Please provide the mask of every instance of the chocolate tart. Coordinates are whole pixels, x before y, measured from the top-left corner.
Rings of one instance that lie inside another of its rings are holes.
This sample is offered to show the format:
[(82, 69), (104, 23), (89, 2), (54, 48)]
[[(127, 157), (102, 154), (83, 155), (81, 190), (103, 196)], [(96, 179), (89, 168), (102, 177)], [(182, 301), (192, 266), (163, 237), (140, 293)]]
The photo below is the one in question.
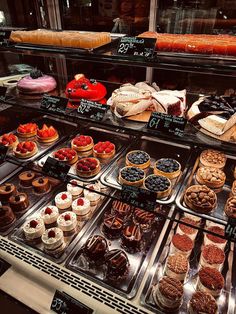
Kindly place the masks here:
[(225, 183), (226, 177), (225, 173), (220, 169), (211, 167), (201, 167), (197, 170), (196, 177), (196, 181), (200, 184), (205, 185), (210, 188), (215, 189), (221, 189)]
[(10, 183), (5, 183), (0, 186), (0, 202), (8, 202), (9, 198), (14, 195), (16, 194), (16, 188), (14, 184)]
[(115, 154), (115, 145), (112, 143), (108, 141), (104, 142), (99, 142), (95, 145), (93, 147), (93, 156), (97, 158), (106, 159), (113, 157)]
[(102, 229), (103, 233), (105, 234), (108, 239), (115, 239), (120, 237), (122, 229), (123, 229), (123, 223), (124, 223), (123, 219), (115, 215), (106, 215), (103, 222)]
[(15, 216), (12, 210), (9, 206), (0, 205), (0, 229), (7, 229), (15, 220)]
[(9, 202), (10, 206), (14, 212), (15, 213), (20, 213), (26, 210), (29, 205), (29, 201), (28, 196), (26, 193), (18, 193), (18, 194), (9, 198)]
[(1, 137), (0, 135), (0, 144), (3, 145), (9, 149), (12, 149), (19, 143), (18, 138), (17, 136), (11, 133), (7, 134), (3, 134)]
[(94, 176), (100, 172), (101, 168), (100, 161), (96, 158), (90, 157), (86, 157), (88, 158), (84, 158), (80, 159), (76, 165), (76, 172), (79, 176), (84, 177), (90, 177)]
[(215, 192), (205, 185), (191, 185), (185, 192), (184, 197), (184, 201), (186, 205), (187, 206), (191, 209), (197, 212), (202, 213), (209, 213), (213, 210), (214, 210), (217, 204), (217, 197), (215, 193)]
[(112, 213), (113, 213), (119, 217), (126, 219), (129, 218), (132, 213), (132, 207), (128, 204), (125, 203), (118, 200), (116, 200), (112, 202)]
[(149, 230), (152, 225), (155, 221), (156, 217), (153, 213), (137, 208), (134, 210), (133, 217), (135, 223), (140, 225), (140, 227), (144, 230)]
[(218, 310), (217, 302), (216, 301), (212, 295), (208, 293), (200, 291), (196, 291), (192, 296), (191, 300), (189, 301), (188, 308), (188, 313), (193, 313), (200, 314), (204, 313), (205, 314), (217, 314), (219, 313)]
[(135, 167), (142, 169), (145, 169), (149, 167), (150, 165), (150, 156), (146, 152), (139, 150), (132, 150), (134, 151), (130, 151), (126, 156), (126, 166), (130, 166)]
[(140, 226), (138, 225), (132, 224), (125, 227), (122, 233), (122, 247), (126, 249), (128, 252), (133, 253), (134, 253), (141, 250), (142, 240), (142, 231)]
[(103, 259), (105, 255), (108, 250), (108, 246), (107, 242), (105, 238), (99, 235), (93, 235), (95, 236), (91, 236), (86, 242), (83, 248), (83, 251), (86, 256), (92, 261), (94, 262), (98, 262), (102, 259)]
[(84, 152), (91, 151), (92, 153), (92, 149), (94, 145), (93, 138), (91, 136), (81, 135), (76, 137), (71, 141), (71, 147), (78, 152)]
[(71, 165), (77, 162), (78, 158), (78, 155), (76, 151), (70, 148), (66, 147), (62, 148), (61, 148), (53, 153), (53, 158), (61, 162), (67, 163), (65, 164)]
[(157, 175), (164, 176), (170, 179), (174, 179), (178, 177), (180, 174), (181, 170), (181, 166), (179, 162), (177, 160), (169, 158), (163, 158), (158, 160), (157, 160), (154, 165), (154, 174)]
[(49, 191), (50, 187), (50, 182), (48, 177), (40, 177), (38, 178), (33, 180), (32, 185), (34, 189), (35, 192), (41, 194), (41, 193), (45, 193)]
[(226, 163), (227, 158), (226, 157), (224, 153), (211, 149), (206, 149), (208, 150), (204, 150), (200, 155), (200, 166), (211, 167), (217, 168), (219, 169), (223, 169)]
[(114, 249), (109, 251), (109, 252), (105, 254), (105, 263), (107, 268), (106, 275), (107, 279), (112, 280), (120, 280), (124, 278), (128, 273), (129, 265), (129, 261), (127, 256), (124, 251), (118, 249)]
[(21, 173), (20, 173), (18, 177), (20, 181), (20, 184), (25, 187), (31, 187), (33, 181), (36, 175), (35, 176), (35, 172), (31, 171), (25, 171)]
[(119, 180), (120, 184), (124, 185), (137, 186), (137, 187), (142, 186), (144, 181), (145, 175), (144, 171), (142, 169), (130, 166), (128, 166), (121, 169), (120, 168), (119, 175)]
[(167, 197), (170, 195), (171, 191), (171, 180), (166, 177), (153, 174), (154, 175), (150, 175), (144, 179), (144, 187), (147, 189), (156, 193), (158, 199), (161, 198)]
[(224, 208), (224, 211), (227, 217), (236, 219), (236, 196), (234, 196), (229, 198), (228, 198)]
[[(30, 142), (20, 142), (13, 150), (13, 154), (14, 152), (15, 157), (22, 159), (26, 159), (31, 157), (35, 155), (38, 151), (38, 148), (36, 143), (31, 141)], [(29, 143), (30, 147), (28, 148), (26, 147), (28, 144)]]

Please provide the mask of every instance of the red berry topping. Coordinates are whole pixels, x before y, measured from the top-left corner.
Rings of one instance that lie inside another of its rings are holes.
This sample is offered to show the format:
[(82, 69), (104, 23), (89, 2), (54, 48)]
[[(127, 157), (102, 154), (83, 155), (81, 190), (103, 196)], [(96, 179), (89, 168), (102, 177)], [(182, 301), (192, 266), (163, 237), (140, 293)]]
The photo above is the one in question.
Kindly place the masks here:
[(108, 141), (104, 142), (98, 142), (94, 147), (95, 152), (99, 153), (100, 154), (106, 153), (110, 153), (115, 149), (115, 145), (112, 143)]
[(63, 200), (67, 199), (67, 195), (66, 194), (62, 194), (61, 197), (62, 201)]
[(25, 123), (27, 124), (20, 125), (17, 130), (20, 133), (25, 133), (23, 134), (31, 133), (36, 131), (38, 127), (35, 123)]
[(67, 213), (64, 217), (64, 220), (67, 221), (71, 219), (70, 215), (68, 214)]
[(49, 127), (45, 124), (44, 123), (42, 129), (38, 130), (37, 131), (37, 135), (42, 138), (46, 138), (55, 136), (57, 132), (53, 126), (49, 126)]
[(55, 238), (56, 235), (54, 230), (50, 230), (48, 233), (48, 237), (51, 238)]
[(92, 143), (92, 138), (89, 136), (80, 135), (80, 136), (75, 137), (73, 141), (73, 144), (77, 146), (78, 147), (82, 146), (83, 147), (88, 145)]
[(72, 180), (71, 183), (75, 185), (77, 185), (77, 182), (74, 180)]
[(54, 158), (58, 159), (62, 161), (62, 160), (67, 161), (67, 160), (71, 161), (76, 155), (76, 151), (70, 148), (66, 147), (67, 148), (62, 148), (55, 152), (54, 153)]
[(35, 220), (31, 220), (30, 223), (30, 227), (32, 228), (36, 228), (36, 227), (38, 224), (39, 223)]
[(48, 206), (45, 210), (45, 214), (48, 214), (49, 215), (53, 212), (51, 208), (49, 207)]
[(77, 205), (79, 206), (83, 206), (84, 204), (84, 200), (81, 198), (77, 200)]
[(1, 144), (5, 146), (7, 146), (13, 144), (17, 139), (15, 135), (10, 133), (11, 134), (4, 134), (1, 139)]
[(93, 170), (97, 167), (98, 163), (96, 159), (92, 158), (82, 158), (82, 160), (81, 158), (77, 164), (77, 169), (80, 171), (88, 171)]

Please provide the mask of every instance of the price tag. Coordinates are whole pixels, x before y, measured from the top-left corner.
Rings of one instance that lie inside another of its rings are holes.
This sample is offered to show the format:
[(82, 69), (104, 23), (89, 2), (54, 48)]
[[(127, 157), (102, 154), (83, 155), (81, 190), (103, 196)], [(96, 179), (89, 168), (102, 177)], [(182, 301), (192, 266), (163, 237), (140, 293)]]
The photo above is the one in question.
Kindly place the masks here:
[(0, 163), (4, 161), (6, 157), (8, 149), (9, 148), (1, 144), (0, 145)]
[(40, 108), (48, 111), (54, 113), (59, 114), (63, 114), (65, 113), (68, 101), (68, 99), (66, 98), (61, 97), (57, 96), (53, 96), (45, 94), (42, 99), (41, 102), (41, 106)]
[(81, 99), (80, 104), (77, 110), (78, 114), (88, 117), (97, 121), (101, 121), (106, 113), (109, 107), (106, 105), (101, 104), (97, 102), (90, 101), (85, 99)]
[(0, 86), (0, 100), (3, 100), (4, 102), (6, 95), (7, 89), (8, 88), (4, 86)]
[(228, 239), (233, 240), (235, 241), (236, 239), (236, 219), (232, 218), (228, 218), (228, 221), (226, 226), (225, 227), (225, 235)]
[(132, 186), (128, 186), (124, 185), (122, 187), (121, 195), (122, 201), (126, 202), (136, 207), (147, 210), (148, 211), (154, 211), (157, 205), (156, 204), (156, 193), (148, 190)]
[(153, 38), (130, 37), (122, 37), (118, 45), (117, 50), (117, 54), (123, 55), (140, 56), (138, 57), (151, 58), (153, 55), (155, 50), (156, 42), (157, 39)]
[(10, 264), (1, 258), (0, 259), (0, 276), (2, 276), (11, 266), (11, 264)]
[(48, 174), (46, 175), (65, 181), (67, 177), (67, 175), (70, 169), (70, 166), (49, 156), (43, 166), (42, 171), (46, 173)]
[(0, 45), (7, 45), (8, 43), (9, 37), (10, 39), (11, 31), (9, 30), (0, 30)]
[(147, 124), (147, 129), (149, 129), (171, 134), (182, 137), (184, 135), (184, 131), (187, 121), (185, 118), (181, 117), (174, 116), (162, 113), (157, 112), (153, 112)]
[(63, 292), (56, 290), (50, 308), (55, 312), (59, 314), (76, 314), (74, 313), (83, 314), (91, 314), (94, 312), (93, 310), (67, 294)]

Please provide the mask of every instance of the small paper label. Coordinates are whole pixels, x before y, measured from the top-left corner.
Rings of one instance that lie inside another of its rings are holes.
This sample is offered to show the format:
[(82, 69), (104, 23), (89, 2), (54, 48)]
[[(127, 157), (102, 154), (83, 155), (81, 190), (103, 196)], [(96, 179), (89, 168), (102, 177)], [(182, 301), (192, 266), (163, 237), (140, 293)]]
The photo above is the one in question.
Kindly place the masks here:
[(46, 175), (65, 181), (67, 177), (67, 175), (70, 169), (70, 166), (63, 162), (57, 160), (49, 156), (43, 166), (42, 171), (46, 173), (48, 174)]
[(140, 57), (149, 58), (153, 57), (153, 56), (155, 49), (157, 39), (153, 38), (130, 37), (122, 37), (118, 45), (117, 50), (117, 54), (124, 55), (138, 56)]
[(99, 121), (103, 120), (104, 116), (106, 113), (109, 107), (106, 105), (101, 104), (97, 102), (90, 101), (85, 99), (81, 99), (80, 104), (77, 110), (78, 114), (83, 115), (92, 119)]
[(41, 109), (46, 110), (53, 113), (59, 114), (63, 114), (65, 113), (68, 101), (68, 99), (66, 98), (60, 97), (58, 96), (44, 95), (41, 101)]

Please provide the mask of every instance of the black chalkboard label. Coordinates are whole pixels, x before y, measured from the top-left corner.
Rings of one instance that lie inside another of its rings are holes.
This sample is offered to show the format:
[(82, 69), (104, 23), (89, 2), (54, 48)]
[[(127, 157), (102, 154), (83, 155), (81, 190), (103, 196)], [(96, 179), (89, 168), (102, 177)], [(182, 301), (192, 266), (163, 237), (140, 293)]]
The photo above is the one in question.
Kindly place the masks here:
[(0, 45), (7, 45), (9, 39), (11, 34), (11, 31), (9, 30), (0, 30)]
[(144, 189), (137, 187), (124, 185), (122, 186), (121, 197), (122, 201), (123, 201), (132, 205), (139, 208), (144, 209), (148, 211), (155, 211), (153, 210), (157, 207), (156, 203), (156, 200), (157, 196), (155, 192), (150, 191), (146, 189)]
[(42, 99), (41, 102), (41, 109), (46, 110), (53, 113), (59, 114), (63, 114), (65, 113), (68, 101), (68, 99), (66, 98), (61, 97), (57, 96), (53, 96), (45, 94)]
[(0, 145), (0, 162), (3, 162), (5, 159), (7, 154), (8, 148), (8, 147), (1, 144)]
[(42, 171), (46, 173), (48, 174), (46, 175), (65, 181), (67, 177), (67, 175), (70, 169), (70, 166), (63, 162), (57, 160), (49, 156), (43, 166)]
[(153, 38), (130, 37), (122, 37), (118, 45), (117, 50), (117, 54), (123, 55), (140, 56), (138, 57), (151, 58), (153, 55), (155, 50), (156, 42), (157, 39)]
[(50, 309), (55, 312), (59, 314), (72, 314), (76, 313), (81, 314), (92, 314), (93, 310), (72, 297), (64, 292), (61, 292), (57, 290), (56, 291), (53, 298)]
[(7, 89), (8, 88), (4, 86), (0, 86), (0, 100), (5, 100)]
[(78, 114), (88, 117), (97, 121), (101, 121), (106, 113), (109, 107), (106, 105), (101, 104), (97, 102), (90, 101), (85, 99), (81, 99), (80, 104), (77, 110)]
[(11, 264), (10, 264), (4, 260), (5, 259), (0, 258), (0, 276), (2, 276), (11, 266)]
[(231, 240), (236, 241), (236, 219), (232, 218), (228, 218), (228, 221), (226, 226), (225, 227), (225, 237)]
[(184, 135), (184, 131), (187, 121), (185, 118), (181, 117), (174, 116), (162, 113), (157, 112), (153, 112), (148, 122), (146, 127), (149, 129), (156, 131), (160, 131), (160, 132), (172, 134), (176, 136), (180, 136), (180, 137)]

